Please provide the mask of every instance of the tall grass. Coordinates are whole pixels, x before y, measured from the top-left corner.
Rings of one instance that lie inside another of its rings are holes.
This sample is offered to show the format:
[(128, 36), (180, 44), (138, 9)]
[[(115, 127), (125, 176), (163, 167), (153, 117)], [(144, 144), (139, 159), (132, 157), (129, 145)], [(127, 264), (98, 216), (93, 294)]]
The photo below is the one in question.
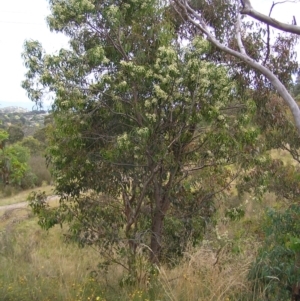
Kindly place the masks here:
[[(57, 227), (47, 232), (40, 229), (28, 208), (0, 212), (0, 300), (11, 301), (19, 300), (28, 301), (34, 300), (45, 301), (51, 300), (66, 301), (160, 301), (249, 301), (264, 300), (263, 295), (254, 295), (251, 282), (247, 279), (249, 269), (256, 256), (260, 238), (260, 224), (263, 217), (263, 211), (265, 204), (260, 203), (250, 204), (251, 200), (250, 196), (246, 196), (245, 203), (246, 216), (242, 219), (234, 222), (223, 222), (222, 217), (217, 217), (219, 222), (216, 227), (211, 226), (207, 235), (201, 246), (191, 248), (185, 253), (181, 263), (173, 268), (166, 266), (160, 266), (158, 276), (141, 283), (130, 285), (121, 285), (124, 272), (120, 266), (112, 266), (105, 272), (97, 267), (101, 259), (97, 252), (91, 248), (80, 248), (76, 245), (65, 243), (63, 233), (67, 230)], [(275, 205), (275, 196), (268, 194), (265, 201), (269, 205)]]
[(27, 301), (37, 300), (42, 301), (52, 300), (63, 301), (84, 301), (105, 300), (140, 301), (144, 300), (153, 301), (189, 301), (248, 300), (259, 300), (252, 297), (251, 286), (247, 280), (249, 266), (255, 255), (252, 242), (245, 240), (244, 252), (236, 254), (232, 251), (232, 243), (228, 242), (219, 248), (214, 247), (209, 243), (204, 243), (200, 248), (192, 249), (187, 252), (181, 264), (174, 268), (160, 267), (158, 278), (141, 285), (119, 286), (123, 271), (119, 266), (111, 267), (106, 274), (96, 268), (100, 259), (98, 253), (90, 248), (81, 249), (74, 245), (65, 243), (59, 227), (55, 228), (49, 232), (45, 232), (38, 227), (34, 218), (28, 217), (28, 211), (24, 211), (26, 215), (17, 215), (17, 210), (14, 216), (10, 215), (8, 219), (0, 219), (0, 292), (1, 300), (8, 301), (22, 300)]
[(19, 222), (12, 218), (7, 224), (2, 223), (2, 231), (0, 237), (0, 292), (1, 300), (83, 300), (96, 300), (96, 294), (95, 287), (91, 285), (90, 276), (90, 272), (97, 261), (97, 254), (85, 249), (78, 249), (77, 247), (69, 245), (63, 243), (59, 228), (48, 233), (38, 228), (34, 219), (24, 220)]

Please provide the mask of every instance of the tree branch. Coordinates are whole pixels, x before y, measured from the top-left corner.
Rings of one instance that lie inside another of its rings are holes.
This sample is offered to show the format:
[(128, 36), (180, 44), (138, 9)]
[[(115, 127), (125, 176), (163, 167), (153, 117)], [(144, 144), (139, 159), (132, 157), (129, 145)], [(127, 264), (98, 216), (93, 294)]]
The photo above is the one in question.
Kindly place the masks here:
[[(250, 0), (240, 0), (241, 3), (243, 7), (239, 13), (244, 14), (250, 16), (255, 19), (273, 27), (280, 30), (291, 33), (295, 34), (300, 35), (300, 26), (284, 23), (277, 20), (261, 13), (255, 10), (252, 6)], [(291, 2), (289, 1), (284, 1), (280, 3)]]
[(242, 41), (241, 34), (241, 20), (240, 15), (241, 14), (237, 13), (236, 30), (236, 38), (240, 52), (244, 55), (248, 55), (246, 53), (246, 51)]
[[(210, 31), (203, 18), (200, 14), (190, 7), (186, 0), (174, 0), (173, 3), (174, 3), (182, 8), (186, 15), (188, 20), (197, 28), (204, 34), (206, 35), (208, 40), (219, 49), (224, 52), (233, 56), (239, 59), (255, 70), (259, 72), (265, 76), (269, 80), (273, 86), (289, 107), (293, 115), (296, 126), (300, 136), (300, 110), (296, 102), (286, 88), (281, 82), (275, 74), (273, 73), (266, 67), (257, 62), (246, 54), (232, 49), (218, 41), (214, 35)], [(244, 0), (245, 5), (251, 2)]]

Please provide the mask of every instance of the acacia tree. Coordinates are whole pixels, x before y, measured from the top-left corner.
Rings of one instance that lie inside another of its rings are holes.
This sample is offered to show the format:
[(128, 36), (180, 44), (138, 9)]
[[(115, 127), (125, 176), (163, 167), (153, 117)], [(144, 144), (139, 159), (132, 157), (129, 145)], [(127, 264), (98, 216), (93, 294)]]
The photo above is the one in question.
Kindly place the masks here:
[[(282, 98), (288, 106), (293, 115), (295, 123), (299, 134), (300, 130), (300, 110), (297, 103), (289, 91), (291, 80), (291, 75), (297, 71), (299, 65), (294, 65), (291, 69), (287, 70), (287, 62), (294, 57), (292, 46), (296, 43), (296, 38), (292, 36), (278, 35), (273, 44), (271, 42), (271, 35), (269, 26), (273, 26), (284, 31), (299, 34), (299, 27), (295, 25), (289, 25), (281, 23), (268, 16), (261, 14), (253, 9), (249, 0), (233, 1), (234, 0), (213, 1), (198, 0), (200, 1), (173, 0), (173, 7), (183, 21), (189, 23), (193, 30), (193, 34), (200, 34), (206, 36), (207, 40), (213, 44), (217, 50), (225, 53), (226, 60), (228, 61), (228, 55), (234, 57), (239, 64), (234, 67), (240, 70), (241, 63), (259, 76), (263, 75)], [(257, 24), (259, 29), (255, 30), (254, 23), (249, 23), (247, 19), (242, 17), (246, 14), (262, 22)], [(288, 82), (280, 76), (282, 72), (286, 73), (290, 72), (290, 77)], [(259, 49), (264, 55), (262, 58), (258, 51)], [(274, 57), (278, 57), (279, 61), (274, 61)], [(267, 23), (266, 29), (262, 26)], [(254, 44), (249, 44), (251, 39)], [(258, 40), (253, 39), (255, 36)]]
[[(169, 252), (180, 252), (189, 238), (195, 241), (200, 240), (206, 218), (213, 211), (212, 202), (216, 194), (226, 191), (240, 168), (234, 169), (227, 167), (234, 163), (245, 168), (253, 166), (255, 159), (252, 152), (242, 152), (243, 149), (255, 149), (258, 142), (259, 131), (250, 123), (253, 112), (253, 101), (246, 99), (242, 107), (237, 105), (240, 98), (235, 83), (228, 77), (228, 69), (205, 60), (211, 51), (209, 44), (199, 37), (184, 48), (178, 43), (173, 25), (168, 19), (168, 11), (165, 4), (157, 0), (119, 2), (115, 1), (93, 1), (51, 0), (50, 5), (52, 13), (48, 20), (51, 29), (67, 34), (70, 39), (70, 50), (61, 49), (57, 55), (46, 55), (37, 41), (25, 42), (24, 61), (29, 70), (23, 85), (32, 100), (41, 103), (45, 92), (52, 91), (55, 95), (53, 110), (53, 123), (49, 129), (49, 142), (48, 159), (56, 184), (57, 193), (61, 195), (60, 208), (50, 209), (34, 194), (32, 205), (36, 213), (40, 215), (40, 223), (45, 229), (64, 221), (70, 222), (70, 237), (84, 243), (97, 245), (103, 256), (124, 265), (122, 258), (125, 253), (130, 273), (136, 277), (137, 259), (145, 249), (149, 254), (150, 262), (157, 264)], [(178, 239), (178, 246), (168, 249), (173, 238)]]

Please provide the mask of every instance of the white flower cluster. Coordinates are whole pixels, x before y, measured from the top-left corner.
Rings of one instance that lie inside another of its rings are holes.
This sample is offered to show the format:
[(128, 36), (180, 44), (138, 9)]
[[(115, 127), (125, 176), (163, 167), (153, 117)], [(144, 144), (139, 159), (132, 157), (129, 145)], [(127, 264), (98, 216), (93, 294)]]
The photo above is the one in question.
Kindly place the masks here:
[(108, 17), (112, 23), (117, 23), (118, 21), (119, 7), (113, 4), (108, 7), (107, 13)]
[(126, 148), (129, 147), (130, 143), (129, 138), (127, 133), (126, 132), (121, 135), (117, 137), (117, 141), (118, 147), (122, 148)]
[(146, 108), (150, 108), (151, 106), (151, 101), (148, 99), (147, 99), (144, 104)]
[(176, 56), (176, 52), (175, 51), (172, 47), (167, 47), (163, 46), (158, 48), (159, 56), (160, 57), (163, 59), (166, 58), (173, 60)]
[(149, 134), (149, 128), (145, 127), (137, 129), (137, 134), (142, 137), (150, 135)]
[(94, 2), (96, 1), (92, 0), (72, 0), (70, 5), (76, 9), (76, 11), (80, 11), (84, 12), (85, 11), (90, 11), (94, 9), (95, 7)]
[(156, 114), (153, 114), (147, 113), (145, 114), (148, 119), (153, 122), (157, 121), (156, 120), (156, 116), (157, 118)]
[(210, 46), (208, 41), (203, 39), (202, 37), (196, 37), (193, 41), (192, 43), (196, 50), (196, 51), (198, 54), (207, 53), (208, 49)]
[(104, 50), (101, 46), (97, 45), (97, 46), (89, 50), (89, 54), (94, 57), (97, 58), (102, 59), (104, 55)]
[(218, 121), (224, 121), (225, 120), (225, 116), (223, 115), (219, 115), (217, 118)]
[(148, 72), (145, 67), (140, 65), (136, 65), (131, 61), (126, 61), (122, 60), (120, 63), (123, 68), (128, 71), (129, 71), (132, 76), (136, 75), (141, 76), (147, 76), (148, 74)]
[(153, 104), (154, 106), (157, 105), (158, 100), (156, 99), (158, 98), (151, 98), (153, 99), (149, 98), (151, 99), (146, 99), (144, 104), (145, 106), (145, 108), (150, 109), (152, 106)]
[(70, 103), (70, 102), (66, 100), (64, 101), (63, 101), (60, 103), (61, 107), (68, 107)]
[(118, 88), (119, 88), (123, 89), (127, 87), (127, 82), (124, 80), (118, 84)]
[(168, 94), (164, 91), (161, 89), (159, 85), (154, 85), (154, 90), (156, 97), (161, 99), (163, 100), (167, 100), (168, 96)]

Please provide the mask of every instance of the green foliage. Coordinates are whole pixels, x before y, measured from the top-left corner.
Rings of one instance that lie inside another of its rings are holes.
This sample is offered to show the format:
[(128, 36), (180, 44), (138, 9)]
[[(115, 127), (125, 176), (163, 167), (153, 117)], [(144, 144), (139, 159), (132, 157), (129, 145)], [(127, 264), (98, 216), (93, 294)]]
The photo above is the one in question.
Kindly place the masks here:
[(48, 230), (57, 224), (61, 224), (60, 220), (57, 214), (55, 209), (51, 208), (50, 207), (47, 201), (47, 196), (45, 192), (40, 192), (32, 191), (29, 195), (27, 199), (29, 201), (29, 205), (32, 209), (33, 213), (39, 215), (40, 218), (38, 223), (43, 229)]
[(230, 219), (231, 221), (235, 221), (239, 220), (245, 216), (245, 212), (244, 208), (241, 207), (243, 206), (238, 206), (240, 207), (235, 207), (227, 209), (226, 208), (225, 217), (226, 217)]
[(31, 172), (35, 175), (36, 179), (34, 183), (35, 186), (42, 186), (43, 183), (51, 184), (52, 181), (50, 172), (46, 164), (46, 160), (44, 156), (39, 155), (37, 156), (31, 156), (31, 158), (29, 160), (29, 164)]
[(8, 135), (7, 131), (1, 129), (0, 132), (0, 138), (1, 148), (5, 147), (4, 146), (4, 144), (7, 140), (9, 136), (9, 133)]
[(253, 264), (249, 274), (249, 278), (253, 283), (254, 290), (265, 292), (265, 300), (285, 300), (289, 298), (291, 289), (294, 284), (299, 282), (300, 278), (299, 259), (299, 252), (300, 208), (298, 205), (291, 205), (287, 210), (283, 211), (267, 210), (264, 226), (264, 234), (265, 236), (264, 243), (257, 256), (256, 260)]
[(44, 127), (42, 128), (41, 128), (35, 131), (34, 135), (33, 133), (33, 138), (39, 142), (41, 146), (46, 144), (46, 133), (47, 129), (48, 128)]
[(18, 126), (13, 125), (8, 128), (7, 131), (9, 135), (9, 136), (8, 140), (10, 144), (12, 144), (16, 142), (21, 141), (24, 137), (24, 133), (20, 127)]
[(38, 155), (42, 150), (42, 146), (40, 142), (38, 140), (31, 136), (28, 136), (22, 140), (20, 144), (25, 147), (29, 149), (32, 156), (33, 155)]
[(21, 179), (23, 178), (25, 174), (28, 169), (27, 163), (29, 158), (29, 153), (28, 149), (17, 144), (10, 145), (6, 146), (5, 143), (9, 136), (7, 132), (0, 130), (0, 145), (3, 145), (0, 149), (0, 170), (1, 182), (5, 185), (10, 183), (15, 184), (20, 184)]
[(40, 183), (38, 178), (30, 169), (26, 171), (26, 172), (22, 178), (19, 185), (20, 185), (21, 189), (25, 190), (28, 189), (33, 188), (39, 186), (41, 186), (42, 183)]

